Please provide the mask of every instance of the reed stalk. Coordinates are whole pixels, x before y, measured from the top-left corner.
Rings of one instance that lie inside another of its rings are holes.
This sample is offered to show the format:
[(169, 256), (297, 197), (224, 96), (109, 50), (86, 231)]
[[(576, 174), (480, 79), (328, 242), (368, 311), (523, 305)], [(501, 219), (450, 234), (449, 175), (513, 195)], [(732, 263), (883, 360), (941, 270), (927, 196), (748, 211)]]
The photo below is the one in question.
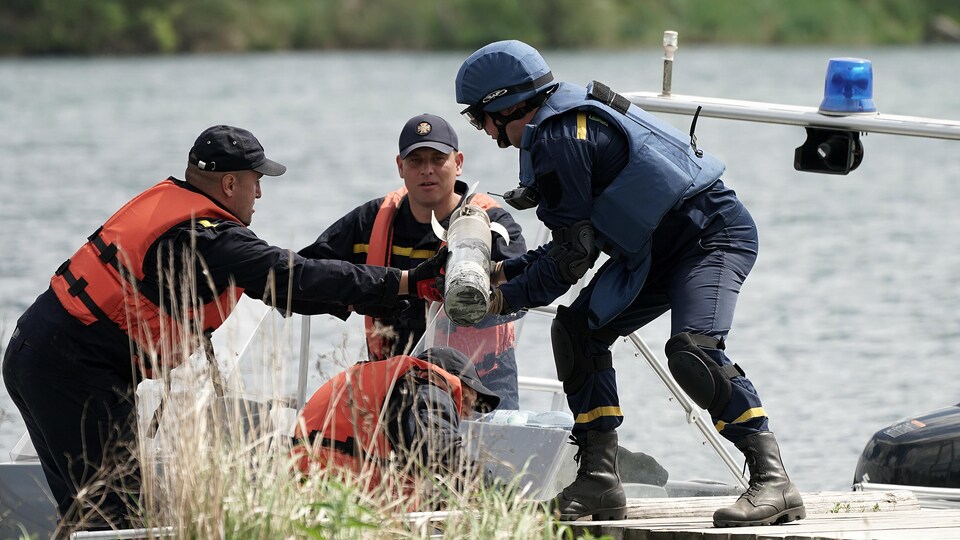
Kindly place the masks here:
[[(298, 470), (292, 451), (292, 431), (281, 382), (284, 369), (294, 369), (278, 339), (271, 350), (265, 350), (261, 360), (270, 376), (267, 394), (248, 399), (241, 377), (219, 377), (215, 360), (201, 352), (186, 358), (187, 353), (198, 349), (199, 336), (184, 332), (181, 345), (183, 365), (172, 371), (169, 364), (156, 363), (165, 382), (161, 391), (164, 408), (161, 427), (151, 439), (144, 428), (137, 430), (136, 445), (114, 453), (131, 459), (104, 466), (101, 478), (82, 490), (81, 498), (96, 509), (96, 496), (106, 485), (131, 491), (130, 514), (136, 516), (135, 523), (161, 532), (155, 536), (204, 539), (291, 538), (336, 539), (395, 538), (572, 538), (572, 532), (544, 512), (539, 502), (528, 499), (519, 483), (492, 485), (475, 468), (463, 467), (439, 479), (414, 458), (396, 454), (390, 464), (366, 464), (357, 475), (334, 470), (314, 470), (307, 476)], [(177, 291), (181, 327), (191, 328), (186, 312), (200, 308), (193, 285), (203, 272), (169, 273), (165, 274), (169, 291)], [(289, 335), (290, 319), (285, 319), (272, 335)], [(125, 481), (137, 467), (143, 480), (127, 485)], [(345, 350), (334, 354), (345, 359), (352, 356)], [(154, 362), (166, 351), (155, 350)]]

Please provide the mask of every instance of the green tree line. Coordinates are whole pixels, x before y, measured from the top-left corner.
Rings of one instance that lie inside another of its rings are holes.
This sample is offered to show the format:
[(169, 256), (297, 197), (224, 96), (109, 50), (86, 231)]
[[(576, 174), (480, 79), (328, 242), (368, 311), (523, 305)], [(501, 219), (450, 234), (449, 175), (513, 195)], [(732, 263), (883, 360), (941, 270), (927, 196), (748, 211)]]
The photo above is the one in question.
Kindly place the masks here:
[(803, 45), (827, 43), (861, 45), (912, 44), (928, 41), (960, 39), (956, 21), (960, 19), (960, 3), (953, 0), (4, 0), (0, 5), (0, 55), (86, 55), (337, 49), (363, 49), (468, 50), (499, 39), (518, 38), (544, 48), (599, 48), (658, 46), (663, 29), (678, 30), (684, 42)]

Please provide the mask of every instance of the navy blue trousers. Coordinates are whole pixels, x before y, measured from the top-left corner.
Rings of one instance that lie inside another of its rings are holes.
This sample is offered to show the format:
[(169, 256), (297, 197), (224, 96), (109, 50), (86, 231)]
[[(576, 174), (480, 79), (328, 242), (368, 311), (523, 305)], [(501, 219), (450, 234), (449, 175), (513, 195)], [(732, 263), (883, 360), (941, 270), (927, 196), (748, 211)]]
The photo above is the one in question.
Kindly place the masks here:
[[(658, 268), (656, 260), (649, 280), (631, 305), (603, 328), (624, 336), (644, 326), (669, 310), (671, 314), (671, 335), (684, 332), (726, 339), (731, 328), (740, 288), (755, 263), (758, 252), (758, 239), (755, 222), (744, 208), (740, 215), (718, 231), (702, 237), (687, 248), (666, 267)], [(594, 372), (580, 389), (566, 397), (575, 419), (574, 434), (588, 430), (610, 431), (616, 429), (623, 420), (617, 388), (615, 368), (609, 368)], [(713, 422), (722, 436), (735, 443), (753, 433), (768, 430), (768, 421), (756, 389), (745, 376), (732, 379), (732, 399), (718, 418), (713, 416)], [(606, 351), (609, 347), (607, 342), (591, 337), (583, 343), (583, 352), (588, 358)], [(592, 281), (569, 307), (580, 313), (586, 314), (593, 288)], [(703, 349), (720, 366), (732, 363), (722, 349)]]

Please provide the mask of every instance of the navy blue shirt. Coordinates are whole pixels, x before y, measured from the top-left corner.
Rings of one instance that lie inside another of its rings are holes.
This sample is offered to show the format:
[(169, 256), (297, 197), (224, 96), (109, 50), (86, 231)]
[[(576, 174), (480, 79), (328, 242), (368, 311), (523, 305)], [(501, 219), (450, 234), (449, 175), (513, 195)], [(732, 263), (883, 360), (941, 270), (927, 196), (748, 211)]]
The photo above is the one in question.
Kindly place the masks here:
[[(380, 197), (355, 208), (325, 230), (314, 243), (300, 250), (299, 254), (309, 258), (348, 261), (355, 264), (365, 264), (374, 222), (384, 199)], [(436, 253), (440, 246), (440, 241), (433, 232), (431, 224), (418, 222), (413, 215), (408, 201), (404, 199), (397, 211), (393, 224), (393, 244), (389, 261), (390, 268), (412, 269)], [(425, 331), (425, 301), (415, 299), (403, 314), (379, 319), (385, 326), (392, 326), (397, 335), (391, 339), (393, 345), (388, 356), (405, 353), (404, 349), (417, 343)], [(507, 211), (499, 206), (486, 210), (491, 222), (498, 222), (506, 228), (510, 237), (509, 245), (498, 235), (493, 235), (491, 254), (492, 261), (500, 261), (519, 256), (525, 252), (526, 248), (521, 228)], [(462, 196), (469, 189), (466, 183), (458, 180), (455, 184), (454, 191)], [(450, 216), (438, 217), (445, 229)]]
[[(209, 282), (202, 278), (197, 280), (201, 298), (212, 294), (209, 283), (214, 285), (218, 294), (232, 283), (244, 289), (246, 295), (270, 304), (286, 314), (291, 313), (314, 314), (343, 309), (348, 305), (378, 305), (395, 296), (399, 288), (400, 272), (373, 266), (358, 266), (337, 260), (315, 260), (302, 257), (291, 250), (271, 245), (256, 236), (252, 230), (232, 220), (207, 220), (213, 223), (211, 227), (188, 223), (181, 224), (162, 235), (147, 254), (144, 265), (145, 277), (156, 276), (157, 250), (168, 250), (173, 247), (169, 254), (175, 257), (182, 251), (178, 248), (194, 240), (199, 257), (195, 257), (197, 276), (209, 276)], [(177, 261), (173, 268), (181, 268), (184, 261)], [(179, 182), (182, 187), (195, 190), (188, 184)], [(167, 260), (162, 255), (158, 260)]]

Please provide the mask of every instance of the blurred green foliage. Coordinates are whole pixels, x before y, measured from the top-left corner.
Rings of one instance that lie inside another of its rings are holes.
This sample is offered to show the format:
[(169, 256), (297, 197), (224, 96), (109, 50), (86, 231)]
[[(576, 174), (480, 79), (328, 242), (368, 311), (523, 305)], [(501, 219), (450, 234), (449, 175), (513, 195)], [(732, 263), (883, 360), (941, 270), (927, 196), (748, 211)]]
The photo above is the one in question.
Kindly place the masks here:
[(440, 0), (4, 0), (0, 5), (0, 55), (62, 54), (124, 54), (327, 49), (371, 49), (470, 50), (499, 39), (516, 38), (544, 48), (608, 48), (659, 45), (663, 29), (679, 30), (684, 42), (783, 44), (841, 44), (864, 45), (911, 44), (943, 38), (943, 32), (932, 32), (937, 17), (950, 23), (960, 19), (960, 2), (951, 0)]

